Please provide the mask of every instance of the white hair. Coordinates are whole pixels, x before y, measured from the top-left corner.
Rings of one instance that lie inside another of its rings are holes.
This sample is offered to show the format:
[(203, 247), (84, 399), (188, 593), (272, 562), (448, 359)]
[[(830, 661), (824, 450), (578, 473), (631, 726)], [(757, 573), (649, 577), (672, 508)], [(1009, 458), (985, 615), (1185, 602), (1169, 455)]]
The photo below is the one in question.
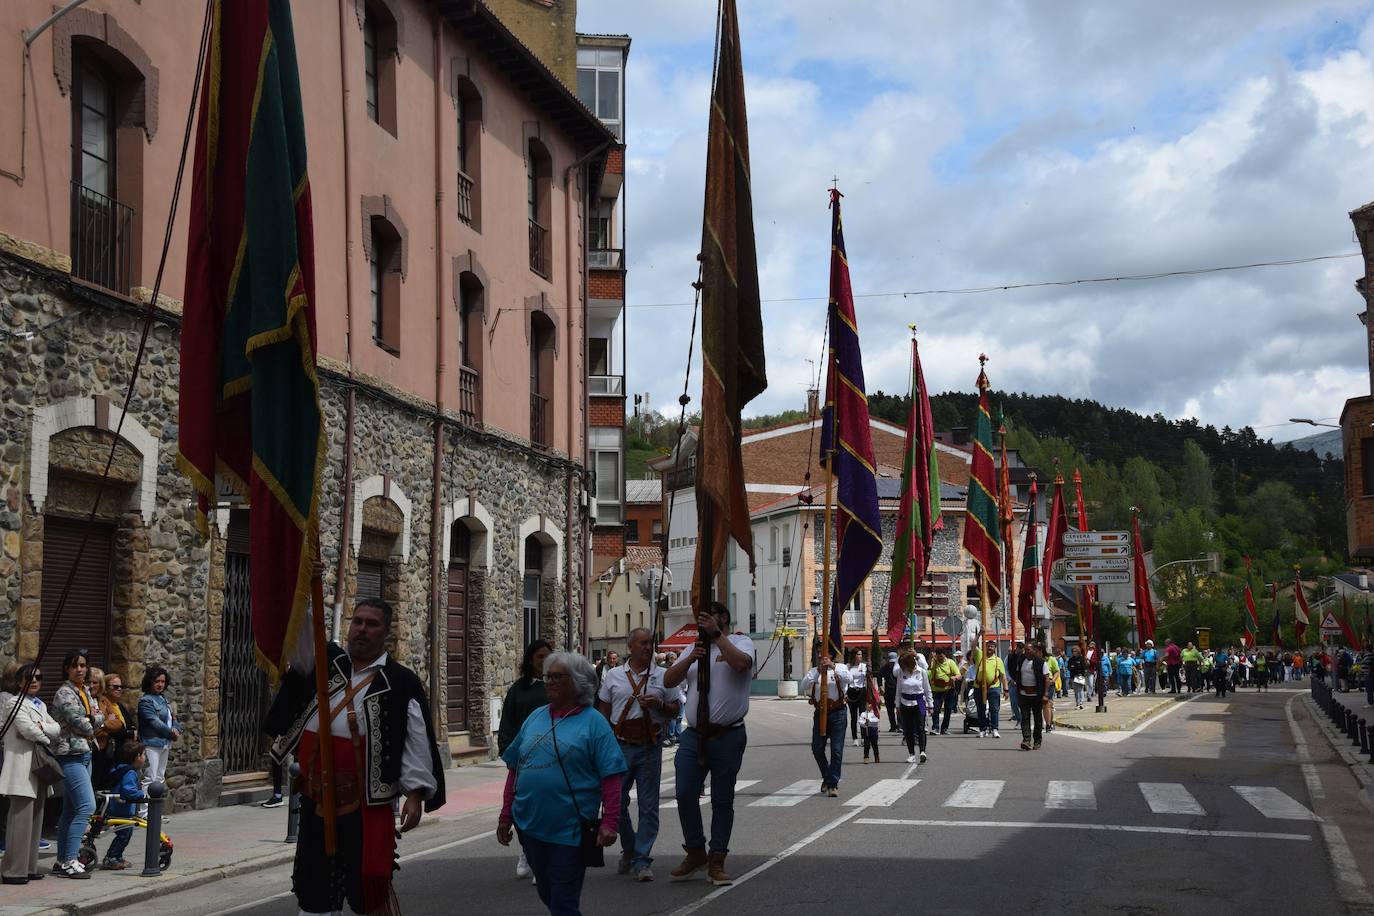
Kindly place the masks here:
[(597, 686), (595, 669), (585, 657), (577, 653), (569, 652), (553, 652), (545, 659), (544, 670), (546, 676), (553, 665), (560, 665), (569, 676), (576, 705), (583, 707), (591, 706), (595, 700)]

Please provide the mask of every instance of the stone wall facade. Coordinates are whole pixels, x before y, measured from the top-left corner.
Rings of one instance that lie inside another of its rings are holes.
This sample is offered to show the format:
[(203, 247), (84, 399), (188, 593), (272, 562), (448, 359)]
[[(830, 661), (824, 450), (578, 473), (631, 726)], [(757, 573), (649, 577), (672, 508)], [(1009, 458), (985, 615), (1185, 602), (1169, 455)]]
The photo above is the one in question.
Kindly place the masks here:
[[(188, 733), (167, 767), (174, 808), (215, 805), (224, 775), (221, 676), (225, 640), (227, 511), (218, 512), (207, 543), (195, 529), (192, 488), (176, 468), (179, 310), (158, 308), (122, 432), (115, 434), (140, 335), (145, 307), (74, 283), (61, 272), (0, 252), (0, 644), (0, 661), (35, 656), (41, 635), (44, 607), (44, 525), (52, 517), (82, 519), (89, 514), (109, 447), (115, 444), (115, 460), (96, 517), (113, 528), (108, 648), (98, 658), (136, 687), (147, 665), (164, 665), (172, 673), (169, 691)], [(336, 365), (322, 365), (320, 373), (328, 449), (321, 487), (321, 523), (326, 601), (342, 597), (345, 621), (356, 597), (359, 560), (383, 563), (384, 596), (396, 605), (393, 652), (429, 684), (441, 734), (447, 731), (446, 598), (451, 525), (483, 528), (473, 539), (468, 582), (468, 734), (481, 747), (490, 731), (491, 697), (503, 697), (521, 658), (524, 540), (533, 537), (542, 547), (539, 632), (560, 648), (580, 645), (584, 568), (590, 528), (584, 504), (585, 470), (566, 456), (492, 433), (460, 426), (456, 415), (438, 418), (432, 405), (367, 379), (351, 378)], [(348, 390), (354, 394), (353, 498), (345, 519), (344, 461)], [(441, 424), (444, 452), (439, 489), (441, 543), (434, 550), (435, 424)], [(340, 545), (349, 534), (343, 588), (336, 589)], [(438, 608), (431, 601), (431, 563), (440, 564)]]

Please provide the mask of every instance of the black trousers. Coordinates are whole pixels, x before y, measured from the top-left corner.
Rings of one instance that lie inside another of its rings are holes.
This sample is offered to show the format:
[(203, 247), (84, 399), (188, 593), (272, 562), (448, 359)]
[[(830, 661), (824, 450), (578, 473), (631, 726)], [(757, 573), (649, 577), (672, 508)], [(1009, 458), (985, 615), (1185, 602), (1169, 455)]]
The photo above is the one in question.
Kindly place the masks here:
[(292, 876), (292, 888), (300, 909), (308, 913), (331, 913), (342, 908), (345, 899), (355, 913), (364, 914), (361, 883), (362, 861), (362, 818), (359, 812), (336, 817), (337, 854), (332, 861), (325, 856), (323, 819), (316, 814), (315, 802), (302, 795), (299, 833)]
[(1179, 693), (1181, 688), (1180, 665), (1167, 665), (1167, 671), (1166, 682), (1171, 693)]
[(862, 699), (851, 701), (846, 697), (846, 703), (848, 710), (849, 722), (852, 740), (857, 741), (859, 737), (858, 724), (858, 718), (864, 704)]
[(1156, 693), (1158, 684), (1157, 669), (1157, 663), (1144, 663), (1144, 671), (1145, 693)]
[(926, 752), (927, 739), (925, 725), (926, 716), (919, 706), (909, 706), (903, 705), (899, 707), (903, 737), (907, 746), (909, 754), (915, 754), (917, 745), (922, 753)]
[(1023, 743), (1039, 746), (1042, 741), (1044, 723), (1043, 714), (1043, 703), (1036, 696), (1019, 696), (1022, 713), (1021, 724)]
[(896, 711), (896, 692), (894, 687), (890, 690), (885, 691), (884, 700), (890, 729), (895, 731), (898, 727)]

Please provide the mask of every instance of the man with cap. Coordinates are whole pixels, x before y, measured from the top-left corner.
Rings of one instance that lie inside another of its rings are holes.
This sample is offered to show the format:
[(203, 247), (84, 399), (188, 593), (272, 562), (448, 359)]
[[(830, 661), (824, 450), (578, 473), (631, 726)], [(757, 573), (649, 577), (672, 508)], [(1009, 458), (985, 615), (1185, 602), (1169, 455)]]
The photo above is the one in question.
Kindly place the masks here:
[(1154, 640), (1146, 640), (1144, 649), (1141, 654), (1146, 693), (1151, 694), (1156, 693), (1158, 682), (1158, 668), (1159, 654), (1155, 648)]
[(947, 734), (950, 715), (956, 704), (960, 671), (957, 663), (946, 657), (944, 650), (936, 645), (934, 649), (934, 661), (930, 668), (928, 676), (934, 700), (930, 718), (930, 728), (932, 733)]
[(897, 663), (898, 655), (896, 651), (890, 651), (884, 664), (879, 671), (877, 677), (883, 689), (884, 702), (889, 722), (889, 732), (899, 732), (895, 709), (897, 682), (895, 668)]

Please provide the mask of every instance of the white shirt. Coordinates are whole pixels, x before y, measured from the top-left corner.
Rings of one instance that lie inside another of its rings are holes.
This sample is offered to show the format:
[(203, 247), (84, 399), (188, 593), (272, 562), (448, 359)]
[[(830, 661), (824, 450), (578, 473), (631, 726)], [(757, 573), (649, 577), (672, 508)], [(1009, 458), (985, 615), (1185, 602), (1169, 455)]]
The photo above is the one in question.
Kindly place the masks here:
[(869, 668), (866, 663), (859, 663), (856, 665), (848, 666), (851, 677), (851, 681), (850, 686), (861, 688), (866, 687)]
[[(707, 656), (710, 664), (709, 707), (711, 725), (728, 726), (742, 720), (748, 713), (756, 652), (751, 638), (743, 634), (729, 634), (726, 638), (738, 649), (749, 657), (751, 664), (744, 672), (737, 672), (725, 662), (717, 645), (711, 644)], [(688, 727), (696, 727), (698, 703), (697, 674), (698, 661), (694, 660), (687, 670), (683, 683), (685, 687), (685, 710)]]
[(1048, 663), (1028, 658), (1021, 662), (1018, 678), (1022, 687), (1034, 689), (1036, 685), (1036, 665), (1038, 665), (1045, 680), (1049, 680)]
[[(850, 668), (843, 664), (835, 664), (827, 678), (826, 692), (830, 702), (843, 705), (844, 691), (852, 684), (852, 677)], [(820, 677), (820, 668), (814, 667), (807, 672), (801, 683), (800, 690), (818, 703), (820, 699), (819, 681)]]
[[(676, 701), (681, 692), (676, 688), (670, 690), (663, 685), (664, 670), (651, 664), (647, 670), (648, 682), (643, 684), (645, 672), (633, 672), (628, 662), (605, 672), (596, 699), (610, 705), (609, 722), (613, 725), (621, 720), (622, 713), (629, 720), (643, 717), (644, 711), (637, 701), (630, 705), (633, 689), (630, 679), (632, 674), (634, 686), (640, 687), (640, 696), (655, 696), (666, 704)], [(625, 712), (628, 703), (629, 711)]]
[(910, 707), (919, 705), (920, 697), (924, 696), (927, 710), (933, 709), (933, 695), (926, 672), (919, 664), (909, 673), (899, 666), (895, 670), (897, 681), (897, 705)]
[(881, 721), (880, 717), (875, 713), (866, 709), (859, 714), (858, 724), (861, 729), (866, 729), (871, 727), (875, 728), (879, 726)]

